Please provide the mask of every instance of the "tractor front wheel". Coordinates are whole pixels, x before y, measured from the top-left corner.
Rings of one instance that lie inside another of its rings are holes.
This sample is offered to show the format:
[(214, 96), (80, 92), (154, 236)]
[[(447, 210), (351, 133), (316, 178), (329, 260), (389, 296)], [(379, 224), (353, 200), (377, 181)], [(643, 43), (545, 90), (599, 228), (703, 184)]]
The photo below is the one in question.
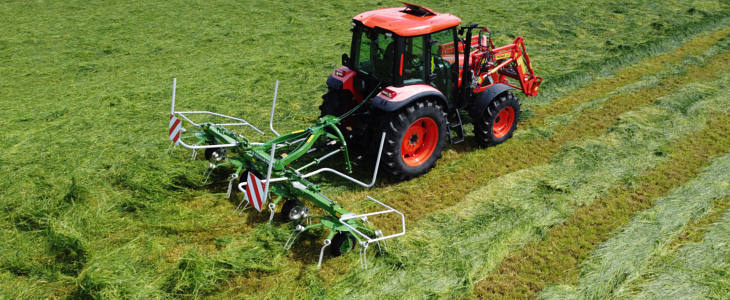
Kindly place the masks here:
[(441, 157), (441, 152), (445, 144), (447, 133), (447, 122), (446, 115), (440, 105), (434, 101), (426, 100), (416, 103), (396, 112), (386, 115), (381, 131), (375, 132), (378, 139), (382, 130), (387, 134), (382, 155), (383, 169), (390, 175), (400, 180), (407, 180), (425, 173), (435, 166), (435, 162)]
[(516, 96), (509, 92), (505, 92), (495, 98), (489, 102), (481, 102), (479, 98), (470, 111), (474, 124), (474, 129), (475, 135), (480, 144), (484, 146), (491, 146), (499, 144), (510, 138), (517, 126), (521, 113), (520, 104)]

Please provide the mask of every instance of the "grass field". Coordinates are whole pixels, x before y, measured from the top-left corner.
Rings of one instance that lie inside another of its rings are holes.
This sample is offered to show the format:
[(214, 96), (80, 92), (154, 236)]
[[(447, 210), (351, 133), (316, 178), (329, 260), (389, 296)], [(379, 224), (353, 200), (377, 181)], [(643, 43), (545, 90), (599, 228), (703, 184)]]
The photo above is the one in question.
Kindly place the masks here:
[(0, 158), (0, 298), (343, 298), (630, 298), (689, 297), (727, 299), (730, 295), (728, 260), (730, 120), (730, 4), (726, 1), (641, 1), (618, 4), (611, 1), (515, 1), (478, 4), (466, 1), (421, 1), (422, 5), (491, 27), (498, 45), (523, 35), (537, 74), (545, 78), (538, 98), (522, 99), (524, 116), (514, 137), (502, 145), (484, 149), (477, 147), (470, 130), (466, 141), (445, 151), (436, 168), (424, 176), (399, 184), (384, 179), (369, 190), (320, 177), (327, 195), (355, 211), (369, 208), (363, 200), (369, 194), (406, 213), (408, 234), (389, 243), (387, 253), (368, 256), (368, 270), (359, 266), (357, 254), (325, 259), (321, 271), (315, 267), (322, 236), (317, 231), (305, 237), (288, 252), (282, 249), (291, 225), (275, 222), (269, 226), (263, 213), (233, 214), (236, 203), (225, 200), (225, 174), (212, 184), (201, 184), (205, 163), (191, 160), (181, 150), (167, 156), (166, 130), (172, 77), (178, 77), (177, 107), (209, 110), (243, 117), (255, 124), (266, 124), (275, 79), (281, 80), (276, 128), (280, 131), (299, 129), (315, 120), (327, 78), (349, 46), (349, 19), (361, 11), (399, 5), (395, 2), (248, 1), (123, 1), (0, 2), (0, 141), (5, 147)]

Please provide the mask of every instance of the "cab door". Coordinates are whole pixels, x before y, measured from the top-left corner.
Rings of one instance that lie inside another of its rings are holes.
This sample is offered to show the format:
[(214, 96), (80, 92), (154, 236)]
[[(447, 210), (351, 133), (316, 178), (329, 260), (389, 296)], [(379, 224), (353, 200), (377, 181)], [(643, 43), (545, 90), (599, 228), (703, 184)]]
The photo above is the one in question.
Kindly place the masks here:
[(430, 34), (428, 37), (428, 74), (427, 78), (429, 84), (441, 91), (448, 99), (452, 99), (456, 87), (454, 83), (455, 81), (456, 72), (459, 68), (458, 63), (458, 51), (455, 47), (456, 32), (453, 28), (444, 30)]

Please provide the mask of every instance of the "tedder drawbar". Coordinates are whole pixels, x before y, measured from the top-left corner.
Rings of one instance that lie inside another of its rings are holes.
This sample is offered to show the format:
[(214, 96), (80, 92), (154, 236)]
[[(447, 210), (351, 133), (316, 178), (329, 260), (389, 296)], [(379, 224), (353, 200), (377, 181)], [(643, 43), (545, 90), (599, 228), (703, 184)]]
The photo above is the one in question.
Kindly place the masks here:
[[(269, 126), (275, 137), (265, 142), (253, 142), (235, 131), (231, 127), (247, 127), (264, 136), (263, 131), (243, 119), (207, 111), (175, 111), (176, 79), (173, 79), (172, 102), (169, 126), (169, 136), (174, 148), (178, 145), (193, 150), (193, 159), (197, 156), (197, 150), (203, 150), (206, 159), (210, 161), (208, 170), (204, 176), (206, 181), (214, 169), (227, 165), (235, 170), (231, 175), (228, 187), (228, 198), (232, 195), (234, 182), (242, 175), (238, 188), (243, 193), (243, 199), (236, 209), (242, 211), (250, 206), (261, 212), (266, 206), (270, 212), (269, 222), (272, 220), (278, 204), (285, 200), (280, 213), (290, 220), (298, 222), (284, 247), (288, 250), (302, 232), (312, 229), (322, 227), (330, 231), (320, 252), (318, 263), (320, 268), (325, 249), (329, 247), (332, 255), (337, 256), (350, 252), (356, 244), (360, 245), (361, 264), (366, 265), (366, 253), (368, 245), (376, 242), (380, 249), (380, 242), (405, 234), (405, 218), (401, 212), (369, 196), (366, 198), (385, 209), (361, 214), (350, 212), (322, 193), (320, 186), (309, 181), (309, 177), (322, 173), (332, 173), (366, 188), (374, 185), (380, 163), (380, 154), (376, 161), (371, 183), (364, 183), (332, 168), (321, 168), (308, 172), (304, 171), (337, 154), (342, 152), (346, 173), (352, 172), (346, 141), (336, 124), (360, 107), (355, 108), (339, 117), (328, 115), (319, 118), (314, 126), (281, 135), (272, 127), (278, 87), (278, 80), (275, 87)], [(402, 231), (384, 236), (381, 230), (374, 230), (369, 226), (368, 217), (386, 214), (397, 214), (400, 218)], [(192, 115), (212, 117), (227, 120), (223, 123), (195, 122), (191, 119)], [(304, 202), (308, 202), (324, 211), (324, 215), (312, 215)], [(318, 152), (326, 153), (305, 163), (295, 164), (305, 157), (311, 157)], [(183, 120), (195, 130), (189, 131), (183, 127)], [(266, 205), (269, 193), (273, 195), (273, 200)], [(384, 133), (380, 139), (381, 151), (385, 138)]]

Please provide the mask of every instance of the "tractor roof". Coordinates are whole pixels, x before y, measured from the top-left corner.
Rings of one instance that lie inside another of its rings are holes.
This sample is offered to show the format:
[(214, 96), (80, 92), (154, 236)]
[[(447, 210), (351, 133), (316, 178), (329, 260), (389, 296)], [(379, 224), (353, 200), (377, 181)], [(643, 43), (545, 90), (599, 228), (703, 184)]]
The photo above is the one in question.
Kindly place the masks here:
[(371, 28), (378, 27), (388, 30), (400, 36), (416, 36), (436, 32), (441, 30), (459, 25), (462, 21), (457, 17), (451, 14), (437, 13), (430, 9), (404, 2), (407, 7), (384, 8), (361, 13), (352, 19), (360, 22), (364, 25)]

